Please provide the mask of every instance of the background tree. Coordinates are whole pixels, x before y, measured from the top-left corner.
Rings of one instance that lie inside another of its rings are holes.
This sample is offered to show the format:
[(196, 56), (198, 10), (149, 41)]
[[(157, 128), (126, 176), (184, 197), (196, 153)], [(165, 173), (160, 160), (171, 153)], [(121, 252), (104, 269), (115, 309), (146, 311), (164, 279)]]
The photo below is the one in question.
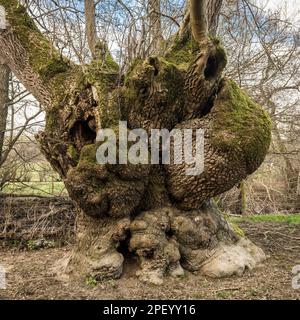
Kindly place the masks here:
[(9, 69), (6, 65), (1, 63), (1, 60), (0, 62), (0, 161), (1, 161), (4, 143), (4, 139), (6, 128), (6, 123), (8, 111), (8, 98), (9, 76)]
[[(299, 140), (295, 134), (299, 128), (299, 76), (299, 46), (297, 40), (297, 17), (288, 16), (283, 11), (268, 11), (262, 6), (252, 4), (247, 1), (239, 1), (228, 1), (228, 5), (223, 9), (222, 22), (220, 30), (220, 34), (226, 44), (229, 59), (229, 63), (226, 71), (226, 75), (234, 79), (269, 112), (273, 123), (273, 143), (264, 165), (257, 175), (247, 180), (242, 189), (247, 193), (239, 199), (247, 199), (248, 213), (294, 212), (299, 209), (299, 197), (296, 192), (299, 169)], [(239, 190), (233, 190), (221, 198), (226, 200), (223, 207), (231, 208), (233, 213), (236, 212), (235, 199), (238, 199)]]

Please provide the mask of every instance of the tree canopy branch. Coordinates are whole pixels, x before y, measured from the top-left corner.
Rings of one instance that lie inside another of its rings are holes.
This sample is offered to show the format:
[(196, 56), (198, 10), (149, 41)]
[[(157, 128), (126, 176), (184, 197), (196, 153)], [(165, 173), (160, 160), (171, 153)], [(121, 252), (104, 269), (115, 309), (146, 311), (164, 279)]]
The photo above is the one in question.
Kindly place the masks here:
[(200, 43), (207, 37), (208, 29), (206, 13), (206, 0), (190, 0), (190, 13), (191, 27), (194, 38), (198, 43)]

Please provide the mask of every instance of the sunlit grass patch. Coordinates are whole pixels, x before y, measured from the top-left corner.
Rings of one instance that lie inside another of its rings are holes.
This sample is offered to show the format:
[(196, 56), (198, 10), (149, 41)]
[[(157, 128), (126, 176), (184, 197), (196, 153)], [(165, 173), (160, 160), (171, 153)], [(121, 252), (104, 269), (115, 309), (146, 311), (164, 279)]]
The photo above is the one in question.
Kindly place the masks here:
[(64, 185), (63, 182), (25, 182), (18, 182), (14, 183), (10, 183), (5, 186), (3, 190), (3, 192), (7, 194), (24, 195), (48, 196), (53, 195), (59, 196), (60, 195), (67, 195), (67, 193)]
[(244, 217), (230, 217), (230, 220), (237, 223), (240, 222), (248, 221), (259, 222), (272, 222), (287, 223), (291, 224), (296, 225), (300, 224), (300, 213), (296, 214), (285, 214), (287, 215), (281, 214), (274, 214), (256, 215), (252, 215)]

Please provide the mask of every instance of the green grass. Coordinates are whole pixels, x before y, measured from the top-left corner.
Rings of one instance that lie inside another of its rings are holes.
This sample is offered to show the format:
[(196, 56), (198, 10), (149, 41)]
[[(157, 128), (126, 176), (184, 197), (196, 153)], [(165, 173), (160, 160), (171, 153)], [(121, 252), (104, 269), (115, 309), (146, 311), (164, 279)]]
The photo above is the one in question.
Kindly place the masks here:
[(86, 285), (91, 286), (89, 287), (93, 287), (97, 286), (98, 282), (94, 277), (90, 276), (88, 277), (87, 277), (85, 281)]
[(1, 192), (8, 194), (20, 195), (21, 196), (27, 195), (42, 196), (49, 196), (53, 195), (57, 196), (61, 195), (65, 196), (67, 193), (63, 183), (59, 178), (59, 175), (53, 171), (53, 170), (47, 162), (41, 162), (30, 162), (16, 170), (16, 180), (22, 181), (24, 182), (10, 182), (6, 184)]
[(279, 214), (257, 215), (255, 215), (244, 217), (230, 217), (230, 219), (229, 220), (236, 223), (241, 222), (249, 221), (258, 222), (273, 222), (286, 223), (294, 225), (296, 225), (300, 224), (300, 213), (298, 214), (291, 214), (287, 215)]

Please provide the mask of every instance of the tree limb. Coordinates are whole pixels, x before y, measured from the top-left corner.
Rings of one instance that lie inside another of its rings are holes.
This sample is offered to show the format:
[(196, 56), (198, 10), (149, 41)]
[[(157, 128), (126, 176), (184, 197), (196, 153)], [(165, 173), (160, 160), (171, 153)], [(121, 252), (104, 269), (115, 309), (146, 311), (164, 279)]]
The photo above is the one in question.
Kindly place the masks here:
[(207, 14), (208, 30), (209, 34), (216, 37), (218, 28), (220, 13), (221, 9), (223, 0), (209, 0), (207, 3)]
[(5, 29), (0, 30), (0, 54), (6, 63), (23, 84), (27, 90), (31, 92), (42, 105), (46, 107), (50, 107), (52, 98), (52, 90), (53, 80), (56, 76), (69, 70), (70, 66), (69, 61), (61, 57), (59, 53), (39, 30), (23, 6), (21, 6), (17, 0), (0, 0), (0, 5), (4, 7), (6, 12), (6, 25)]
[(190, 0), (190, 16), (192, 32), (195, 40), (199, 43), (206, 39), (208, 31), (206, 12), (206, 0)]
[(97, 35), (96, 31), (95, 14), (95, 5), (94, 0), (85, 0), (84, 5), (85, 3), (85, 10), (86, 28), (86, 32), (88, 44), (93, 58), (95, 59), (96, 55), (95, 48)]

